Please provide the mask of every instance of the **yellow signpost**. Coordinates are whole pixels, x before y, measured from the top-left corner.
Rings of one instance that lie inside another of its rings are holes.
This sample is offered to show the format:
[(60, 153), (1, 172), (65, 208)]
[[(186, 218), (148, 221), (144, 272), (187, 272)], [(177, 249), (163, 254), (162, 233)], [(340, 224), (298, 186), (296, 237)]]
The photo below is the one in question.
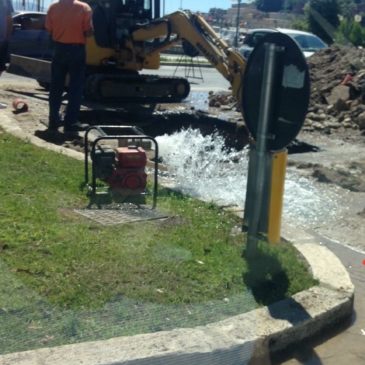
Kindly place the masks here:
[(287, 148), (283, 150), (278, 152), (274, 152), (272, 155), (272, 160), (271, 181), (269, 203), (268, 231), (268, 239), (269, 243), (275, 244), (280, 242), (281, 238), (281, 220), (282, 216), (283, 202), (285, 179), (287, 159), (288, 153)]

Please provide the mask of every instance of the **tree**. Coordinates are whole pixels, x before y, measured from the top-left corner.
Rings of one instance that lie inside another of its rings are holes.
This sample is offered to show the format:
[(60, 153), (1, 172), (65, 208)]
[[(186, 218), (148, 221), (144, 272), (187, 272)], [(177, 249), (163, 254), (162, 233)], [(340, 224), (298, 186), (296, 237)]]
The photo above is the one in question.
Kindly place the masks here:
[(361, 26), (358, 22), (354, 22), (350, 36), (350, 40), (353, 45), (358, 46), (363, 46), (364, 44), (364, 32)]
[(284, 0), (257, 0), (255, 1), (256, 7), (257, 9), (264, 12), (277, 12), (283, 10)]
[(336, 37), (335, 38), (337, 43), (341, 44), (345, 44), (345, 45), (349, 43), (350, 35), (352, 31), (353, 21), (347, 18), (345, 18), (341, 20), (340, 24), (336, 33)]
[(227, 12), (228, 11), (220, 8), (210, 8), (209, 13), (209, 15), (217, 17), (223, 17)]
[(340, 14), (346, 18), (351, 18), (356, 12), (356, 5), (354, 1), (352, 0), (338, 0), (338, 2)]
[(284, 0), (283, 7), (283, 8), (285, 11), (289, 11), (293, 13), (298, 13), (303, 14), (303, 11), (304, 7), (307, 2), (307, 0)]
[(341, 20), (340, 25), (336, 34), (336, 42), (342, 44), (347, 44), (351, 43), (355, 46), (365, 46), (365, 32), (360, 24), (353, 19), (345, 18)]
[(306, 19), (299, 18), (301, 19), (299, 19), (294, 20), (291, 24), (291, 28), (298, 30), (306, 31), (308, 32), (309, 30), (308, 23)]
[(211, 8), (209, 11), (209, 15), (211, 18), (213, 23), (220, 24), (224, 21), (224, 17), (227, 12), (226, 10), (219, 8)]
[(310, 31), (317, 35), (329, 44), (333, 42), (334, 35), (337, 28), (340, 22), (338, 16), (340, 11), (339, 6), (337, 0), (310, 0), (309, 5), (307, 9), (308, 13), (308, 22)]

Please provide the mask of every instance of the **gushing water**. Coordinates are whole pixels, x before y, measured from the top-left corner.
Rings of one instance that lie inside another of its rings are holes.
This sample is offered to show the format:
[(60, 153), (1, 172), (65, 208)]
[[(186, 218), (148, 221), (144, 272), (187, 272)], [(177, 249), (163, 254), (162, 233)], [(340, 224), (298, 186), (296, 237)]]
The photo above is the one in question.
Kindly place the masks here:
[[(157, 138), (162, 158), (169, 170), (169, 178), (174, 181), (175, 187), (180, 191), (191, 196), (223, 205), (236, 205), (243, 208), (245, 199), (248, 164), (248, 150), (238, 151), (229, 151), (225, 148), (223, 138), (218, 135), (203, 136), (198, 130), (188, 129), (169, 136), (165, 135)], [(334, 189), (319, 189), (313, 181), (303, 177), (288, 169), (286, 179), (284, 201), (284, 217), (295, 220), (299, 224), (314, 225), (324, 219), (328, 220), (338, 214), (337, 194)]]
[(184, 193), (209, 201), (219, 202), (220, 204), (231, 205), (235, 204), (241, 206), (244, 204), (245, 178), (245, 172), (247, 169), (248, 160), (246, 151), (236, 152), (225, 150), (223, 138), (217, 135), (202, 136), (198, 130), (189, 129), (174, 134), (170, 136), (165, 135), (157, 138), (160, 149), (160, 154), (169, 169), (170, 176), (173, 180), (177, 188)]

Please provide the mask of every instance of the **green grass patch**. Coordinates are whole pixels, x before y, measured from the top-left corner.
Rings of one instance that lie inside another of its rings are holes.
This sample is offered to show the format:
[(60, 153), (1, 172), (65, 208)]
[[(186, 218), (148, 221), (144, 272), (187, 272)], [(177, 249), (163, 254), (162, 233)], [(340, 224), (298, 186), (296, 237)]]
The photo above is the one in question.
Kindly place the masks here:
[[(0, 313), (0, 353), (148, 332), (204, 324), (253, 309), (259, 305), (284, 298), (315, 284), (303, 262), (298, 259), (296, 251), (288, 244), (275, 247), (262, 246), (262, 261), (259, 265), (247, 263), (242, 256), (244, 235), (235, 233), (241, 223), (237, 217), (209, 204), (160, 188), (158, 209), (169, 215), (169, 219), (113, 226), (101, 226), (74, 213), (73, 209), (87, 207), (88, 201), (84, 191), (79, 188), (83, 178), (83, 163), (39, 148), (2, 132), (0, 136)], [(273, 268), (265, 271), (259, 284), (252, 279), (260, 265)]]

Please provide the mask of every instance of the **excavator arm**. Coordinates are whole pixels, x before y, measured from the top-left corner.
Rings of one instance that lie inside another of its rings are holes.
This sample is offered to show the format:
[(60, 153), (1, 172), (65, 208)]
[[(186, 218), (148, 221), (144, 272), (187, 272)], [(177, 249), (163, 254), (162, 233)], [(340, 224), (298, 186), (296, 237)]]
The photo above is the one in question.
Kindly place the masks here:
[[(93, 9), (94, 36), (87, 40), (87, 75), (85, 87), (85, 97), (89, 100), (116, 105), (127, 102), (144, 104), (149, 103), (178, 102), (186, 98), (190, 91), (190, 86), (187, 80), (181, 77), (162, 77), (155, 75), (139, 74), (141, 70), (151, 70), (160, 68), (160, 53), (181, 41), (197, 54), (201, 54), (231, 83), (232, 93), (240, 102), (241, 94), (242, 76), (244, 72), (246, 63), (243, 57), (218, 36), (206, 21), (200, 15), (189, 12), (178, 11), (160, 18), (152, 19), (152, 7), (147, 6), (149, 1), (115, 0), (88, 0)], [(50, 79), (50, 62), (18, 56), (12, 56), (11, 61), (11, 72), (37, 79), (41, 85), (49, 85)]]
[(177, 11), (156, 22), (143, 26), (132, 32), (131, 36), (134, 42), (146, 42), (153, 39), (167, 37), (166, 41), (155, 47), (153, 46), (146, 50), (146, 56), (150, 57), (156, 54), (160, 54), (164, 50), (169, 48), (180, 41), (187, 42), (197, 50), (201, 54), (221, 73), (223, 77), (229, 81), (232, 87), (232, 92), (238, 101), (241, 97), (241, 92), (242, 76), (245, 70), (246, 62), (242, 56), (217, 35), (204, 18), (199, 15), (188, 12)]

